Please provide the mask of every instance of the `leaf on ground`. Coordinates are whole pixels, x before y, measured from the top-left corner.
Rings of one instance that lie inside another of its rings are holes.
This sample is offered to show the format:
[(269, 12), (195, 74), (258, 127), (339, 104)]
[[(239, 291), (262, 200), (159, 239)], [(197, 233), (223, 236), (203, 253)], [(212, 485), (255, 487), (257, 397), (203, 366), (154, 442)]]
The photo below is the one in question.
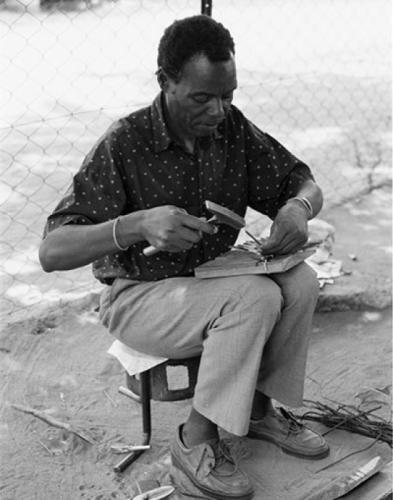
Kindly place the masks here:
[(382, 405), (390, 405), (390, 397), (391, 386), (386, 386), (380, 389), (378, 388), (371, 388), (361, 391), (354, 396), (359, 399), (362, 406), (379, 404)]

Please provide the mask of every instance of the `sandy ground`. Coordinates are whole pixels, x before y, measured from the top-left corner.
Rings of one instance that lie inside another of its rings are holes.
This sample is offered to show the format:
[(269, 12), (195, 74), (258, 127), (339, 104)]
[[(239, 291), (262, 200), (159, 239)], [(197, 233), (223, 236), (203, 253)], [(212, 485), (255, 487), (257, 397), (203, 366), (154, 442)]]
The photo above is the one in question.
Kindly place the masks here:
[[(138, 443), (140, 439), (140, 406), (117, 392), (119, 385), (124, 384), (124, 374), (117, 361), (105, 353), (112, 340), (97, 321), (96, 304), (92, 303), (89, 307), (79, 310), (65, 308), (45, 318), (12, 325), (0, 336), (1, 377), (4, 382), (2, 386), (1, 418), (0, 497), (5, 500), (72, 500), (77, 499), (90, 500), (125, 499), (130, 498), (133, 482), (167, 455), (167, 446), (175, 425), (184, 419), (189, 409), (189, 401), (170, 403), (153, 402), (153, 448), (122, 475), (116, 475), (111, 468), (120, 459), (109, 447), (116, 443)], [(377, 399), (384, 418), (390, 419), (390, 397), (374, 390), (391, 386), (391, 309), (380, 311), (325, 313), (316, 314), (308, 364), (305, 398), (329, 403), (329, 399), (348, 404), (360, 404), (358, 394), (370, 390), (371, 401)], [(44, 411), (47, 415), (69, 423), (93, 440), (95, 444), (90, 444), (72, 433), (53, 427), (31, 415), (16, 410), (11, 404), (20, 404)]]

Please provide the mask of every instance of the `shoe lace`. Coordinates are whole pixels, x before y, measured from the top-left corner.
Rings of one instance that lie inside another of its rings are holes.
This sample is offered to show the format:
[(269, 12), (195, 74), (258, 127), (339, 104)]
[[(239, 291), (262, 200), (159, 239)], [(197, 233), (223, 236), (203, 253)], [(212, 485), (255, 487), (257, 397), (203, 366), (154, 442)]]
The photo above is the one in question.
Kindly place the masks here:
[(226, 477), (234, 474), (238, 470), (238, 466), (231, 454), (230, 450), (226, 444), (226, 443), (221, 440), (216, 444), (212, 446), (213, 451), (215, 460), (210, 461), (208, 465), (210, 469), (210, 473), (212, 470), (218, 476)]
[(304, 425), (299, 422), (298, 421), (290, 411), (284, 409), (284, 408), (280, 407), (279, 410), (283, 418), (284, 418), (288, 425), (288, 433), (299, 434), (304, 429)]

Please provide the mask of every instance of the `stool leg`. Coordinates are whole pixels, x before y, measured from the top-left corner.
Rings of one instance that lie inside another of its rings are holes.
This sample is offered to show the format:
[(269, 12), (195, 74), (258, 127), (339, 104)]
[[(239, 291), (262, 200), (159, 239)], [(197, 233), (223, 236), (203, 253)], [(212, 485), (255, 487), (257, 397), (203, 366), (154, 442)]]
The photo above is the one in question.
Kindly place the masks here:
[(151, 392), (150, 371), (148, 370), (141, 373), (141, 393), (142, 415), (142, 419), (144, 444), (149, 444), (151, 436)]
[[(143, 439), (142, 445), (146, 445), (150, 444), (151, 434), (151, 397), (150, 374), (150, 370), (140, 373), (141, 393), (142, 417)], [(142, 454), (146, 450), (138, 450), (132, 452), (122, 459), (114, 468), (114, 472), (122, 472)]]

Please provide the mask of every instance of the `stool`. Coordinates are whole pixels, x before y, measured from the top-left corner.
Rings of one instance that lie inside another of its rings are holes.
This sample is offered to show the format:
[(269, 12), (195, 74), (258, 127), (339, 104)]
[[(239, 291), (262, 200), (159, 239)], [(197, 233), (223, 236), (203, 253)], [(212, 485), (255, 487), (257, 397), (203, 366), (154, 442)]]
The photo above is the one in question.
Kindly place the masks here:
[[(171, 359), (164, 362), (136, 375), (131, 376), (126, 372), (126, 388), (120, 386), (119, 391), (125, 395), (141, 403), (142, 409), (142, 426), (143, 438), (142, 445), (149, 445), (151, 438), (151, 399), (158, 401), (177, 401), (192, 398), (194, 394), (194, 390), (197, 380), (198, 371), (200, 362), (200, 356), (184, 359)], [(114, 468), (115, 472), (122, 472), (146, 450), (142, 449), (131, 452), (118, 463)], [(180, 375), (173, 372), (185, 370), (181, 375), (188, 377), (188, 384), (179, 388), (171, 387), (178, 384), (178, 377), (173, 381), (175, 375)]]

